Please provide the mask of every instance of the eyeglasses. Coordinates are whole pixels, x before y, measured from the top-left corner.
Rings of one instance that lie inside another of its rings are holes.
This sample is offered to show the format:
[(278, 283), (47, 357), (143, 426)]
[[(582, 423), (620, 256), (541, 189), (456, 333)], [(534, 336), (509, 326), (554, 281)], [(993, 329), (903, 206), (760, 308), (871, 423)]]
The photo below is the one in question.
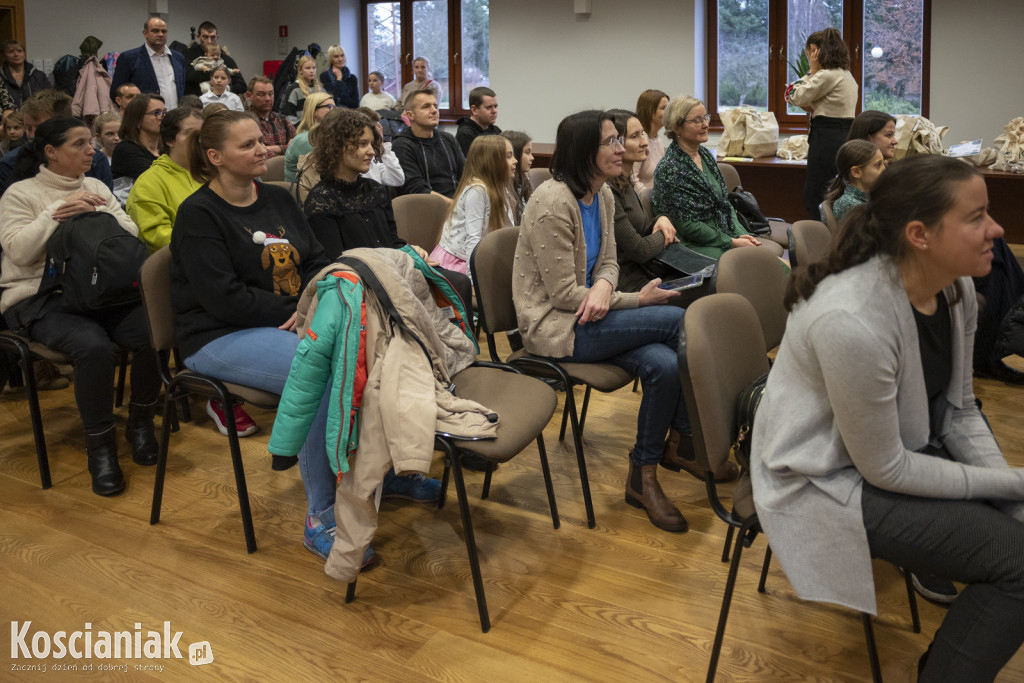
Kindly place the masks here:
[(332, 109), (336, 107), (335, 103), (331, 102), (325, 102), (315, 107), (317, 108), (314, 108), (318, 110), (323, 108)]
[(611, 136), (606, 139), (601, 141), (599, 144), (601, 146), (607, 146), (613, 149), (615, 144), (618, 143), (619, 146), (624, 147), (624, 138), (621, 136)]
[(149, 111), (144, 114), (147, 116), (152, 116), (155, 118), (162, 118), (166, 113), (166, 109), (156, 109), (158, 110)]
[(685, 119), (684, 121), (687, 123), (691, 123), (696, 125), (700, 125), (702, 123), (708, 123), (712, 117), (708, 114), (701, 117), (695, 117), (691, 119)]

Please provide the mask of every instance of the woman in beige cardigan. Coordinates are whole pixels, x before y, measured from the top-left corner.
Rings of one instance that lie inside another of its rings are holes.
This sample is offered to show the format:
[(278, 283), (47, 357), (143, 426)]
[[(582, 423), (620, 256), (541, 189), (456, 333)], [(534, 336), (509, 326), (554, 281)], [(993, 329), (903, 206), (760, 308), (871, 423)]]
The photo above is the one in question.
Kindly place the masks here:
[[(625, 490), (626, 503), (645, 509), (652, 523), (663, 530), (681, 532), (687, 529), (686, 519), (665, 496), (657, 480), (658, 464), (677, 471), (682, 467), (693, 473), (691, 430), (681, 396), (676, 355), (681, 310), (670, 306), (658, 306), (678, 295), (658, 288), (660, 280), (652, 280), (636, 293), (615, 292), (618, 270), (613, 226), (614, 200), (605, 182), (621, 173), (623, 145), (608, 114), (588, 110), (568, 117), (559, 124), (551, 169), (554, 177), (535, 190), (525, 210), (513, 268), (513, 295), (524, 344), (531, 353), (572, 362), (610, 362), (638, 375), (644, 384), (636, 440), (632, 450)], [(691, 456), (688, 464), (681, 453)], [(669, 443), (664, 440), (671, 427)]]

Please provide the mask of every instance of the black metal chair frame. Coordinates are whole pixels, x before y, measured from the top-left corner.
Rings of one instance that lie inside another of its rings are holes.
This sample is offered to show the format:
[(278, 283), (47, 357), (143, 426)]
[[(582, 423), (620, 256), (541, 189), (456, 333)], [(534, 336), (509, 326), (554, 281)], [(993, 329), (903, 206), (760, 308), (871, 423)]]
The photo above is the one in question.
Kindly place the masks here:
[[(450, 435), (438, 432), (435, 436), (435, 448), (444, 452), (444, 469), (438, 509), (442, 509), (445, 504), (450, 474), (454, 479), (460, 513), (482, 632), (487, 633), (491, 626), (470, 512), (468, 494), (466, 489), (464, 475), (460, 459), (460, 450), (473, 450), (466, 446), (466, 441), (456, 439)], [(558, 529), (560, 524), (547, 455), (542, 433), (538, 435), (536, 440), (554, 529)], [(522, 374), (527, 374), (508, 364), (477, 361), (472, 367), (489, 367)], [(493, 467), (488, 467), (485, 477), (481, 499), (486, 499), (489, 494)], [(350, 604), (355, 598), (357, 580), (353, 580), (347, 587), (345, 602)]]

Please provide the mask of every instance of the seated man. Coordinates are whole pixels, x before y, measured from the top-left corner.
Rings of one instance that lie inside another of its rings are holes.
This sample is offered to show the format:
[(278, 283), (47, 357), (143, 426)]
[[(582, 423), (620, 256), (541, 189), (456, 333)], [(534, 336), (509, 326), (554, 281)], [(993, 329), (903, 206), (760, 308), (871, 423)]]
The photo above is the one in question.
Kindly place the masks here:
[[(25, 101), (20, 110), (24, 119), (26, 141), (35, 138), (36, 128), (53, 117), (71, 117), (71, 97), (55, 90), (44, 90), (36, 93)], [(113, 191), (113, 180), (110, 166), (105, 155), (101, 153), (92, 155), (92, 168), (84, 175), (100, 180)], [(0, 194), (6, 191), (12, 180), (16, 158), (21, 148), (11, 150), (0, 159)]]
[(265, 77), (255, 77), (250, 81), (247, 97), (251, 111), (257, 118), (268, 152), (268, 158), (284, 154), (290, 141), (296, 134), (293, 124), (280, 114), (272, 110), (274, 102), (274, 91), (273, 82)]
[(487, 87), (477, 87), (470, 91), (469, 101), (471, 116), (458, 119), (458, 127), (456, 138), (464, 155), (468, 155), (470, 145), (475, 138), (482, 135), (499, 135), (502, 131), (495, 123), (498, 112), (498, 104), (495, 92)]
[(123, 117), (125, 112), (125, 108), (132, 99), (141, 93), (140, 89), (134, 83), (122, 83), (116, 90), (116, 94), (114, 101), (118, 109), (118, 113)]
[[(202, 57), (208, 45), (218, 45), (219, 37), (218, 28), (211, 22), (205, 21), (198, 26), (197, 41), (192, 44), (184, 54), (186, 62), (186, 75), (185, 94), (202, 95), (201, 83), (209, 81), (212, 72), (194, 69), (192, 64), (196, 58)], [(235, 60), (226, 52), (225, 48), (221, 48), (221, 58), (230, 71), (231, 77), (229, 87), (230, 91), (240, 96), (244, 95), (247, 90), (245, 81), (242, 76)]]
[(465, 158), (453, 136), (437, 129), (439, 118), (436, 98), (431, 91), (420, 90), (412, 93), (408, 98), (405, 115), (410, 120), (410, 127), (395, 137), (392, 143), (392, 149), (401, 164), (405, 177), (405, 182), (399, 194), (434, 194), (451, 201), (462, 174)]

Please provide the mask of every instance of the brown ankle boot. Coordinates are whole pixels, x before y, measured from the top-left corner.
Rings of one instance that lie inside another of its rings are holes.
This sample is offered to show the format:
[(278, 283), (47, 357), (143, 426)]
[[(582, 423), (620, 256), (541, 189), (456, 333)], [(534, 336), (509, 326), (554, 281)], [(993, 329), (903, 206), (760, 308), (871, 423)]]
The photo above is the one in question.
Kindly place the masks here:
[[(684, 471), (703, 481), (705, 470), (696, 462), (692, 434), (682, 434), (672, 427), (666, 441), (660, 464), (667, 469), (674, 472)], [(733, 481), (739, 477), (738, 467), (732, 462), (727, 460), (718, 469), (715, 473), (715, 482), (720, 483)]]
[(672, 532), (685, 532), (689, 528), (686, 519), (666, 497), (657, 479), (657, 464), (636, 466), (630, 457), (625, 494), (625, 502), (631, 506), (645, 510), (652, 524), (661, 529)]

